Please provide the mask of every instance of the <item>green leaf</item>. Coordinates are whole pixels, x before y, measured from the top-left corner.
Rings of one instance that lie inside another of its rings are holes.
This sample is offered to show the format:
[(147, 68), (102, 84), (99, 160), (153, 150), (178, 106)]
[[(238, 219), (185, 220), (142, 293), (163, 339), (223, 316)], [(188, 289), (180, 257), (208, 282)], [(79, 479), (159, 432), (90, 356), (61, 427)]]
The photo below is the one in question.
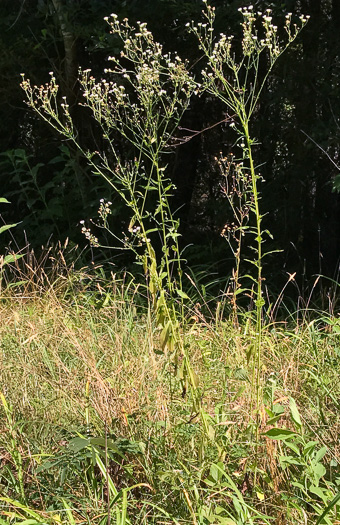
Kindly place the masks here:
[(85, 438), (79, 437), (75, 437), (77, 438), (73, 438), (69, 443), (68, 447), (74, 452), (78, 452), (89, 446), (90, 442), (90, 440)]
[(309, 491), (321, 498), (324, 501), (325, 496), (324, 491), (322, 488), (312, 485), (309, 487)]
[(289, 405), (291, 413), (292, 418), (295, 424), (300, 427), (302, 426), (302, 422), (300, 416), (295, 400), (291, 397), (289, 397)]
[(265, 499), (265, 495), (263, 491), (257, 490), (256, 493), (257, 496), (260, 501), (263, 501)]
[(3, 266), (7, 264), (11, 263), (23, 257), (25, 255), (23, 254), (19, 255), (15, 254), (10, 254), (6, 256), (5, 256), (2, 263)]
[[(266, 412), (269, 417), (274, 417), (274, 413), (270, 408), (266, 407), (264, 407), (265, 412)], [(268, 422), (267, 423), (268, 425)]]
[(5, 198), (0, 198), (0, 203), (6, 203), (10, 204), (10, 202)]
[(292, 486), (299, 488), (300, 490), (304, 492), (305, 491), (305, 487), (302, 483), (298, 482), (292, 482), (292, 484), (291, 482)]
[(313, 451), (318, 443), (315, 441), (310, 441), (304, 446), (303, 451), (304, 456), (310, 456), (310, 455)]
[(301, 465), (301, 461), (298, 460), (292, 456), (279, 456), (279, 461), (282, 468), (284, 469), (289, 465), (296, 465), (300, 466)]
[(163, 328), (161, 333), (160, 338), (161, 349), (164, 351), (165, 348), (171, 335), (171, 328), (172, 324), (169, 320)]
[(274, 253), (280, 253), (284, 250), (278, 249), (274, 250), (273, 250), (263, 253), (262, 255), (262, 259), (267, 256)]
[(297, 487), (299, 489), (303, 492), (305, 493), (306, 491), (306, 489), (304, 485), (298, 481), (292, 481), (292, 485), (293, 487)]
[(14, 223), (16, 224), (11, 224), (5, 225), (1, 227), (0, 228), (0, 234), (7, 230), (12, 228), (16, 226), (19, 223)]
[(76, 522), (72, 514), (71, 510), (69, 506), (64, 498), (62, 498), (62, 501), (67, 514), (69, 520), (69, 524), (74, 525), (76, 525)]
[(316, 477), (318, 481), (326, 474), (326, 469), (322, 463), (315, 463), (313, 467), (313, 472)]
[(148, 235), (151, 233), (159, 231), (158, 230), (158, 228), (152, 228), (150, 229), (145, 232), (147, 236)]
[(276, 440), (284, 440), (297, 436), (296, 432), (291, 431), (286, 429), (274, 428), (273, 428), (262, 434), (263, 435)]
[(327, 447), (325, 446), (323, 446), (316, 454), (314, 460), (316, 463), (320, 461), (325, 455), (327, 451)]
[(106, 441), (104, 437), (93, 437), (95, 438), (90, 438), (89, 441), (90, 445), (103, 447), (104, 450), (106, 446), (108, 450), (112, 451), (117, 454), (123, 458), (125, 457), (119, 449), (115, 442), (111, 439), (107, 439)]
[(248, 349), (246, 353), (247, 361), (247, 363), (248, 365), (250, 361), (252, 356), (254, 353), (255, 349), (255, 345), (253, 344), (249, 344)]
[(275, 416), (271, 418), (267, 421), (267, 425), (272, 425), (276, 423), (277, 421), (281, 419), (282, 415), (282, 414)]
[(220, 471), (216, 465), (214, 464), (212, 464), (210, 468), (210, 476), (215, 483), (218, 482), (221, 477), (220, 472)]
[(215, 437), (215, 430), (213, 426), (211, 425), (209, 425), (208, 428), (208, 436), (211, 441), (213, 441)]
[[(244, 278), (248, 278), (256, 284), (257, 284), (257, 280), (252, 276), (250, 274), (246, 274), (245, 276), (244, 274)], [(254, 264), (254, 262), (249, 260), (246, 260), (246, 261), (251, 263)]]
[(168, 239), (166, 238), (170, 238), (174, 239), (181, 236), (181, 234), (174, 232), (168, 232), (170, 233), (166, 234), (165, 238)]
[(265, 304), (265, 300), (261, 297), (262, 298), (257, 299), (255, 302), (256, 307), (258, 308), (262, 308)]
[(249, 289), (245, 288), (240, 288), (238, 289), (234, 292), (235, 296), (236, 296), (246, 291), (249, 291)]
[(270, 237), (268, 238), (273, 239), (273, 235), (271, 234), (269, 230), (265, 229), (267, 230), (264, 230), (260, 233), (264, 234), (265, 233)]
[(234, 378), (238, 380), (250, 382), (249, 381), (247, 370), (246, 370), (243, 368), (237, 368), (234, 373)]
[(225, 468), (223, 463), (221, 462), (216, 463), (218, 464), (213, 463), (211, 464), (210, 471), (209, 475), (212, 480), (216, 482), (220, 481), (225, 473)]
[(294, 443), (289, 441), (286, 441), (286, 446), (296, 453), (299, 457), (300, 455), (300, 450), (298, 446)]
[(65, 162), (65, 158), (61, 156), (55, 156), (57, 157), (53, 157), (48, 163), (48, 165), (51, 165), (62, 162)]
[(20, 287), (20, 286), (28, 283), (28, 280), (21, 280), (23, 281), (19, 281), (11, 283), (10, 282), (7, 286), (7, 289), (11, 288), (15, 288)]
[(38, 473), (49, 470), (51, 468), (52, 468), (60, 463), (60, 460), (55, 460), (57, 461), (45, 461), (35, 469), (35, 472)]
[(177, 291), (177, 293), (181, 298), (186, 299), (190, 299), (188, 295), (180, 289), (175, 290)]
[(272, 409), (273, 413), (277, 415), (281, 415), (283, 414), (285, 410), (283, 406), (278, 404), (274, 404)]

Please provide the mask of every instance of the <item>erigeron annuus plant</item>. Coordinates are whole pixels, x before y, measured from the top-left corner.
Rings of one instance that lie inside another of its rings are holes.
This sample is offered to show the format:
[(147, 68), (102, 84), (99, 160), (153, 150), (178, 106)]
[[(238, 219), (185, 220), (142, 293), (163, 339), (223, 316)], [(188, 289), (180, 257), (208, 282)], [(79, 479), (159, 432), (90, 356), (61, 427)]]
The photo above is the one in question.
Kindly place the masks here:
[[(91, 110), (94, 118), (99, 125), (105, 142), (105, 150), (101, 152), (84, 150), (79, 142), (68, 104), (64, 96), (60, 105), (59, 87), (53, 72), (48, 83), (43, 86), (32, 86), (24, 76), (21, 85), (26, 95), (28, 105), (67, 139), (72, 140), (85, 156), (96, 174), (101, 175), (121, 198), (130, 212), (130, 222), (121, 238), (113, 234), (116, 246), (133, 251), (138, 262), (143, 265), (148, 281), (148, 290), (158, 324), (161, 328), (161, 347), (168, 347), (176, 362), (180, 360), (182, 373), (195, 390), (195, 382), (179, 331), (178, 304), (182, 310), (185, 295), (182, 289), (181, 274), (181, 256), (178, 241), (179, 221), (173, 217), (169, 201), (175, 189), (166, 172), (167, 167), (166, 156), (169, 152), (168, 146), (197, 86), (188, 71), (186, 65), (178, 55), (165, 54), (161, 45), (156, 42), (145, 24), (138, 22), (137, 28), (131, 26), (126, 18), (120, 23), (116, 14), (105, 19), (110, 27), (111, 33), (121, 40), (123, 47), (120, 57), (109, 56), (110, 67), (104, 70), (105, 78), (97, 80), (88, 68), (79, 72), (79, 80), (83, 95), (82, 105)], [(132, 145), (134, 159), (127, 161), (121, 158), (116, 145), (117, 133)], [(109, 230), (108, 217), (111, 205), (102, 201), (99, 210), (101, 226)], [(89, 241), (96, 246), (100, 242), (83, 223), (82, 230)], [(157, 253), (155, 245), (161, 238), (161, 254)]]
[[(263, 252), (264, 237), (270, 233), (262, 229), (262, 216), (260, 208), (259, 184), (261, 177), (254, 163), (253, 149), (256, 143), (251, 133), (250, 125), (261, 93), (276, 62), (281, 55), (294, 40), (307, 22), (308, 17), (301, 16), (299, 24), (292, 23), (292, 13), (287, 13), (284, 26), (286, 37), (284, 43), (280, 40), (277, 26), (273, 24), (271, 10), (267, 9), (264, 13), (254, 11), (253, 6), (238, 9), (243, 17), (242, 26), (242, 38), (240, 46), (232, 37), (221, 33), (217, 40), (214, 35), (215, 8), (207, 4), (207, 0), (203, 0), (205, 7), (203, 11), (205, 22), (197, 24), (186, 24), (198, 39), (200, 48), (204, 54), (207, 65), (202, 71), (202, 89), (222, 101), (228, 111), (228, 117), (237, 135), (237, 142), (240, 148), (244, 169), (248, 169), (250, 176), (251, 201), (250, 206), (250, 218), (253, 222), (246, 231), (253, 236), (255, 258), (250, 261), (256, 270), (255, 276), (250, 276), (255, 296), (255, 341), (253, 355), (253, 379), (256, 407), (256, 426), (257, 442), (259, 435), (259, 419), (262, 329), (262, 311), (264, 305), (262, 279), (263, 258), (268, 254)], [(264, 67), (259, 72), (260, 62)], [(239, 251), (236, 256), (241, 260)], [(243, 177), (243, 170), (238, 173)]]

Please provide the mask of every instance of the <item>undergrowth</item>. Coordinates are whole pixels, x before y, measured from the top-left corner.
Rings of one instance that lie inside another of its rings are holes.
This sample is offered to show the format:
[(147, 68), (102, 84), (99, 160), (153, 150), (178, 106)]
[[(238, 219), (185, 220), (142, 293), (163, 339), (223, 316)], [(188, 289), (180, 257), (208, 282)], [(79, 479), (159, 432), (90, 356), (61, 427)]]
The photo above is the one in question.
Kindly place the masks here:
[[(186, 321), (182, 328), (206, 416), (208, 436), (199, 421), (199, 414), (194, 412), (190, 392), (183, 391), (180, 379), (160, 342), (160, 330), (149, 316), (133, 284), (115, 277), (106, 283), (87, 272), (71, 272), (55, 286), (42, 286), (41, 278), (31, 279), (29, 292), (23, 285), (8, 290), (1, 299), (0, 357), (1, 411), (0, 447), (1, 523), (51, 523), (239, 524), (258, 523), (295, 524), (314, 523), (337, 496), (339, 480), (339, 320), (328, 314), (306, 315), (303, 324), (273, 323), (265, 327), (263, 333), (263, 385), (260, 412), (260, 443), (258, 448), (256, 487), (254, 483), (255, 460), (253, 415), (249, 411), (251, 395), (251, 371), (247, 365), (247, 356), (257, 336), (248, 321), (235, 328), (233, 322), (194, 317), (189, 307)], [(320, 523), (336, 523), (336, 500)]]

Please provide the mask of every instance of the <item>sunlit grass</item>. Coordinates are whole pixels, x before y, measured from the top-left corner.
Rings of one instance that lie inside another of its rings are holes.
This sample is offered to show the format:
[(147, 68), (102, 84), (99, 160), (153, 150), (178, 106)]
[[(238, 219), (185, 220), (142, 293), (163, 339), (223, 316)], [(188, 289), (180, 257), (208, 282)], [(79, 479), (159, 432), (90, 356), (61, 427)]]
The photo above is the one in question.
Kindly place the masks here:
[[(27, 287), (10, 289), (1, 300), (0, 353), (0, 388), (12, 413), (14, 445), (9, 446), (9, 424), (2, 409), (0, 436), (2, 455), (0, 478), (3, 494), (18, 501), (16, 456), (20, 453), (24, 470), (24, 488), (27, 508), (42, 512), (64, 508), (61, 497), (65, 497), (77, 523), (108, 523), (107, 484), (109, 477), (117, 494), (109, 490), (112, 506), (111, 523), (270, 523), (268, 516), (283, 524), (305, 523), (306, 516), (318, 516), (336, 493), (339, 453), (337, 438), (339, 429), (339, 324), (337, 319), (328, 315), (309, 317), (302, 325), (272, 324), (264, 329), (261, 401), (261, 438), (257, 445), (259, 477), (256, 488), (252, 484), (255, 448), (255, 407), (251, 407), (252, 373), (249, 365), (255, 337), (252, 325), (244, 323), (237, 328), (226, 319), (218, 322), (195, 318), (188, 312), (188, 320), (183, 323), (182, 332), (196, 377), (206, 421), (203, 429), (199, 415), (193, 412), (189, 389), (186, 393), (179, 374), (167, 352), (161, 352), (159, 332), (138, 294), (129, 283), (115, 280), (104, 282), (93, 275), (85, 280), (74, 273), (63, 287), (50, 285), (30, 294)], [(307, 458), (305, 466), (282, 467), (282, 457), (295, 455), (283, 442), (264, 437), (264, 433), (275, 427), (295, 431), (305, 442), (316, 441), (315, 450), (328, 447), (322, 463), (327, 467), (319, 485), (327, 492), (323, 499), (309, 491), (307, 497), (292, 481), (314, 487), (307, 472), (314, 458)], [(89, 442), (76, 454), (72, 448), (72, 438), (106, 437), (120, 444), (124, 459), (118, 455), (107, 458), (108, 479), (100, 470), (100, 460), (105, 465), (105, 454)], [(295, 400), (303, 427), (297, 427), (291, 412), (290, 398)], [(70, 523), (67, 512), (62, 511), (61, 523)], [(92, 453), (99, 454), (93, 466), (90, 459)], [(7, 501), (3, 510), (15, 507)], [(20, 518), (13, 518), (11, 523), (20, 523)], [(35, 521), (39, 523), (59, 523), (55, 521)], [(126, 518), (122, 504), (127, 505)]]

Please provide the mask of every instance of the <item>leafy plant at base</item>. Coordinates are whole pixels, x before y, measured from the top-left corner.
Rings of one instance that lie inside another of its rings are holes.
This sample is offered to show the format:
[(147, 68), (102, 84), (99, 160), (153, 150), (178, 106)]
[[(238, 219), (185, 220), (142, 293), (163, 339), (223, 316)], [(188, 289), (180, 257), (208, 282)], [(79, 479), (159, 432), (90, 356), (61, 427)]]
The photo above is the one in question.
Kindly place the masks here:
[[(125, 486), (127, 480), (133, 480), (133, 470), (126, 458), (125, 453), (136, 454), (141, 454), (143, 444), (135, 443), (128, 440), (116, 440), (100, 437), (86, 438), (80, 435), (70, 441), (65, 452), (50, 458), (37, 469), (37, 473), (44, 471), (61, 470), (61, 477), (60, 482), (64, 484), (68, 475), (72, 478), (75, 473), (83, 478), (86, 482), (91, 500), (100, 501), (104, 498), (103, 493), (106, 489), (108, 516), (115, 516), (115, 524), (122, 525), (131, 523), (127, 513), (128, 505), (127, 495), (136, 488), (144, 486), (152, 488), (144, 483), (135, 483), (131, 486), (117, 487), (110, 474), (109, 464), (121, 465), (122, 473), (122, 479)], [(128, 467), (122, 467), (125, 459)], [(103, 513), (103, 518), (107, 515)]]
[[(54, 513), (37, 511), (28, 506), (10, 498), (0, 497), (0, 501), (8, 505), (8, 510), (2, 511), (2, 514), (11, 520), (10, 522), (0, 519), (0, 525), (11, 523), (15, 523), (23, 525), (76, 525), (76, 521), (73, 515), (72, 510), (65, 499), (61, 498), (61, 501), (63, 505), (63, 509), (59, 510)], [(62, 513), (67, 517), (62, 517)]]
[[(250, 218), (255, 222), (245, 229), (242, 221), (235, 228), (252, 235), (255, 242), (253, 248), (255, 255), (254, 259), (246, 261), (255, 266), (256, 276), (247, 275), (253, 285), (249, 288), (239, 289), (233, 293), (244, 291), (255, 297), (255, 342), (253, 352), (253, 383), (255, 391), (256, 417), (256, 443), (259, 438), (260, 380), (261, 368), (262, 324), (262, 311), (265, 303), (263, 297), (262, 273), (264, 257), (273, 252), (263, 252), (264, 237), (271, 234), (262, 228), (263, 216), (260, 209), (260, 201), (259, 184), (262, 179), (255, 165), (253, 152), (256, 142), (251, 134), (251, 122), (263, 88), (277, 60), (298, 35), (301, 29), (307, 23), (308, 17), (300, 16), (301, 27), (292, 23), (292, 13), (286, 14), (285, 30), (287, 34), (287, 40), (284, 44), (279, 41), (278, 27), (272, 24), (271, 10), (267, 9), (264, 13), (255, 13), (252, 6), (239, 9), (243, 17), (241, 50), (233, 44), (233, 37), (221, 33), (217, 43), (214, 36), (215, 8), (207, 4), (207, 0), (203, 0), (206, 5), (204, 12), (205, 23), (187, 25), (199, 40), (199, 46), (207, 60), (207, 67), (202, 70), (202, 85), (200, 89), (207, 92), (220, 100), (226, 106), (228, 113), (225, 121), (230, 123), (238, 137), (236, 141), (242, 152), (242, 159), (235, 174), (243, 186), (242, 190), (247, 194), (251, 193), (251, 199), (246, 199), (249, 208)], [(237, 252), (237, 279), (239, 279), (239, 263), (242, 255)], [(260, 62), (264, 67), (266, 72), (260, 73)], [(248, 179), (249, 183), (245, 187), (242, 181)], [(238, 240), (239, 249), (242, 245)]]
[[(320, 446), (319, 442), (314, 440), (309, 440), (305, 435), (300, 414), (294, 399), (290, 397), (289, 401), (290, 415), (292, 422), (296, 429), (295, 431), (284, 428), (272, 428), (262, 434), (272, 440), (279, 442), (279, 448), (280, 454), (278, 458), (282, 470), (288, 472), (287, 478), (289, 481), (289, 485), (296, 489), (296, 508), (302, 509), (305, 504), (312, 508), (318, 518), (317, 523), (323, 523), (332, 525), (330, 519), (326, 517), (327, 513), (335, 506), (338, 500), (334, 493), (335, 488), (332, 483), (325, 481), (326, 469), (322, 461), (328, 450), (326, 446)], [(282, 413), (274, 419), (278, 419)], [(291, 493), (290, 497), (293, 500)], [(324, 511), (325, 506), (327, 511)]]

